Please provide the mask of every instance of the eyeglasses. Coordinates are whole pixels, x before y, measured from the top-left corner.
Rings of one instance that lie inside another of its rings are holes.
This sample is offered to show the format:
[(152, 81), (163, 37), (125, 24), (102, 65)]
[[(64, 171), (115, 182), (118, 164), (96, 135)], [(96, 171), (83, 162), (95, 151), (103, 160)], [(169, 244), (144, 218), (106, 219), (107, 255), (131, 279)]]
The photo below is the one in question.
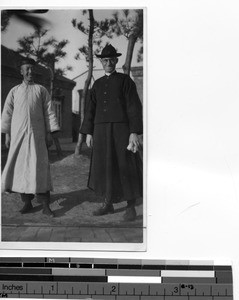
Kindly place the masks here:
[(105, 64), (109, 62), (109, 63), (113, 63), (116, 62), (116, 58), (115, 57), (113, 58), (102, 58), (101, 60), (103, 64)]

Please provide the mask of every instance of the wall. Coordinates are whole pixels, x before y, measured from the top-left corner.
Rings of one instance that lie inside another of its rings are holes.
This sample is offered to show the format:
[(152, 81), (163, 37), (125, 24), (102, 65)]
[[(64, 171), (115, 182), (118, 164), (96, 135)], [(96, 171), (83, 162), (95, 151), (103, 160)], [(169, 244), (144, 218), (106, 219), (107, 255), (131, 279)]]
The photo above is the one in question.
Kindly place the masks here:
[(62, 81), (64, 80), (56, 82), (55, 87), (59, 89), (60, 89), (60, 98), (63, 99), (62, 102), (62, 131), (60, 137), (62, 141), (66, 140), (68, 141), (72, 141), (72, 90), (75, 84), (69, 81)]
[(131, 70), (132, 76), (137, 88), (138, 93), (141, 101), (143, 104), (143, 67), (141, 66), (137, 66), (139, 67), (132, 67)]

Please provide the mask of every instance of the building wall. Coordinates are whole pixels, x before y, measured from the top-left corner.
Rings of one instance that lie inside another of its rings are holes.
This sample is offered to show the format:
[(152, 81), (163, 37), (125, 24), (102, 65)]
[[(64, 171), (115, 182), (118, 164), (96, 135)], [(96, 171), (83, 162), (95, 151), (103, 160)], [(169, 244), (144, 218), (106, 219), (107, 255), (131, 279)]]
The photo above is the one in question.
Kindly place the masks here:
[(20, 74), (18, 75), (14, 73), (12, 75), (10, 69), (5, 67), (2, 67), (1, 73), (2, 71), (1, 82), (1, 112), (6, 99), (6, 98), (10, 90), (15, 86), (21, 83), (22, 81)]
[(136, 85), (139, 96), (142, 103), (143, 105), (143, 67), (141, 66), (137, 67), (132, 67), (131, 70), (133, 79)]
[(65, 139), (71, 138), (72, 140), (72, 90), (67, 89), (63, 89), (61, 93), (61, 97), (62, 101), (61, 100), (62, 108), (62, 126), (60, 136), (60, 138)]

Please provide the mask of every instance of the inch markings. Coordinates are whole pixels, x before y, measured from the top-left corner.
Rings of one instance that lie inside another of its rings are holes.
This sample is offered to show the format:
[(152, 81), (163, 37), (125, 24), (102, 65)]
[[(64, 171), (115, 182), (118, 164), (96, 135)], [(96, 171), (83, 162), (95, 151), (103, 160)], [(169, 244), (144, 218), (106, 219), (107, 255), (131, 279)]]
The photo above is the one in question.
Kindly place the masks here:
[(136, 284), (128, 283), (105, 283), (97, 282), (87, 283), (81, 282), (77, 283), (67, 282), (12, 282), (6, 281), (4, 282), (0, 282), (0, 294), (35, 294), (42, 295), (40, 294), (76, 295), (83, 294), (106, 295), (118, 294), (121, 295), (134, 295), (157, 296), (155, 295), (164, 296), (183, 296), (187, 295), (194, 296), (232, 296), (232, 285), (224, 284), (215, 284), (211, 285), (199, 284), (146, 284), (134, 283)]
[(232, 267), (228, 264), (213, 264), (213, 262), (201, 261), (189, 261), (145, 260), (76, 258), (0, 258), (0, 297), (5, 298), (42, 298), (77, 299), (132, 300), (233, 300), (233, 288)]

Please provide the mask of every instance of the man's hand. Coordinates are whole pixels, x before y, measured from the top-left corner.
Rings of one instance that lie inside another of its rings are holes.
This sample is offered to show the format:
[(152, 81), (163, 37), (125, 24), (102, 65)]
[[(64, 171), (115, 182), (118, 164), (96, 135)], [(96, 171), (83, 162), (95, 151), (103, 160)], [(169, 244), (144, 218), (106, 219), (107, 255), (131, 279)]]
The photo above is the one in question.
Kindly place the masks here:
[(10, 134), (6, 133), (5, 136), (5, 145), (7, 149), (9, 149), (11, 140)]
[(139, 149), (140, 144), (138, 135), (135, 133), (131, 133), (129, 139), (129, 144), (127, 148), (127, 149), (133, 152), (134, 153), (136, 153)]
[(87, 134), (86, 139), (86, 143), (89, 148), (92, 148), (93, 146), (93, 136), (89, 134)]

